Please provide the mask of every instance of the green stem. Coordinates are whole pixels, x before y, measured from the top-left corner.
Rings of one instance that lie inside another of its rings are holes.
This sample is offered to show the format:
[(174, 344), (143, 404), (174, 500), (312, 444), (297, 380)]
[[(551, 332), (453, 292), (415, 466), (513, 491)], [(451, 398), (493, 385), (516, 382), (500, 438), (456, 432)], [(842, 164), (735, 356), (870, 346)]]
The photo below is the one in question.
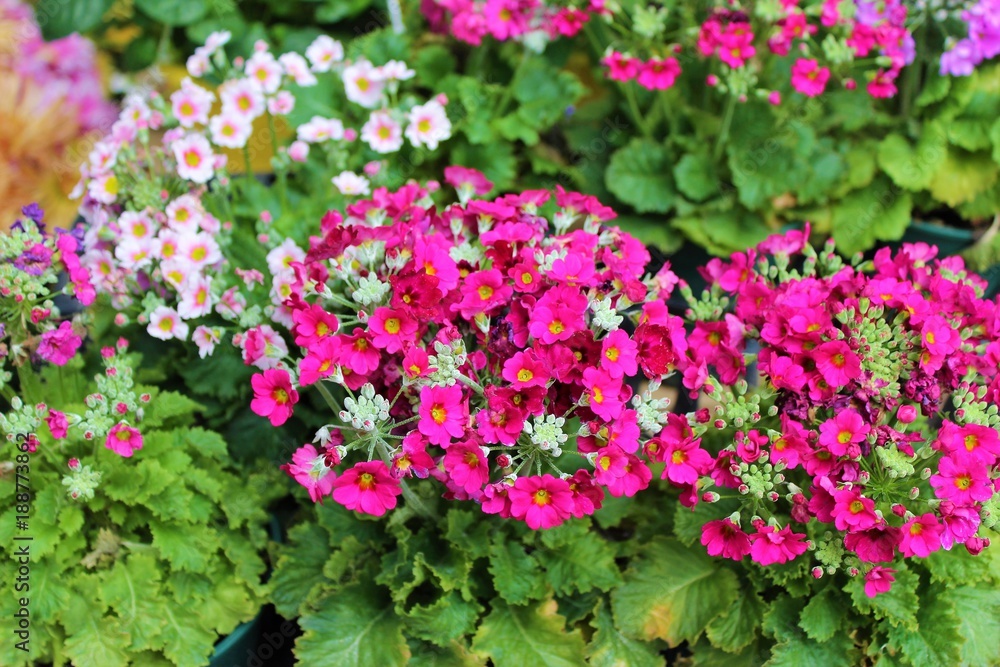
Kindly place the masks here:
[(253, 178), (249, 146), (248, 144), (243, 146), (243, 153), (245, 168), (245, 182), (248, 191), (249, 189)]
[(476, 391), (480, 395), (484, 395), (484, 389), (481, 385), (470, 378), (463, 375), (459, 375), (458, 380), (462, 382), (462, 383)]
[(339, 414), (341, 410), (336, 400), (330, 392), (324, 385), (322, 380), (315, 384), (323, 396), (329, 407), (333, 410), (335, 414)]
[(716, 142), (715, 147), (713, 152), (713, 156), (716, 161), (720, 159), (727, 140), (731, 125), (736, 102), (736, 97), (731, 94), (728, 97), (722, 128)]
[(437, 513), (426, 505), (423, 501), (408, 485), (405, 480), (400, 479), (400, 484), (402, 494), (408, 507), (412, 509), (418, 514), (426, 518), (437, 519), (438, 517)]

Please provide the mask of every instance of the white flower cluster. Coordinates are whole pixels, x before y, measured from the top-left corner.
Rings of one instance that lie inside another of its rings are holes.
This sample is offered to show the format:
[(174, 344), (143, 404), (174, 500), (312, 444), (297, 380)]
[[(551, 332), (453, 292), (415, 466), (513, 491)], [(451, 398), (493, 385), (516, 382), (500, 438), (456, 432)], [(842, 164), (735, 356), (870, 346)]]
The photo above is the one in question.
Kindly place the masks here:
[(350, 422), (353, 427), (369, 432), (375, 431), (378, 424), (388, 420), (390, 403), (387, 399), (375, 393), (374, 385), (367, 383), (361, 389), (360, 395), (356, 399), (349, 397), (344, 399), (345, 410), (341, 411), (339, 417), (346, 422)]
[(358, 281), (358, 288), (352, 292), (352, 298), (358, 303), (364, 306), (368, 306), (382, 303), (390, 288), (389, 284), (380, 280), (374, 273), (367, 276), (362, 276)]
[(637, 413), (638, 423), (643, 432), (653, 435), (659, 433), (666, 422), (670, 404), (670, 400), (666, 398), (654, 399), (651, 390), (648, 389), (640, 394), (636, 394), (632, 399), (632, 404)]
[(623, 321), (623, 317), (617, 314), (617, 310), (612, 304), (611, 296), (608, 296), (599, 301), (595, 300), (591, 301), (590, 306), (593, 313), (593, 323), (600, 328), (606, 331), (610, 331), (617, 330)]
[(568, 436), (563, 430), (566, 420), (562, 417), (557, 417), (551, 414), (543, 416), (534, 416), (531, 422), (525, 421), (523, 431), (530, 435), (532, 443), (556, 457), (560, 456), (562, 452), (561, 445), (568, 440)]

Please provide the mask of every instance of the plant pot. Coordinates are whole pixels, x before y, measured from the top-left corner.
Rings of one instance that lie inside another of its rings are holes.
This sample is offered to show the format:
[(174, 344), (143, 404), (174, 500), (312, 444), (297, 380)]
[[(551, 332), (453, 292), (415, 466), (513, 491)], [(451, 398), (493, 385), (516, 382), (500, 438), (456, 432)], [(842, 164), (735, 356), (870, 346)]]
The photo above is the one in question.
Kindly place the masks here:
[[(262, 641), (263, 618), (263, 610), (252, 619), (236, 627), (232, 633), (222, 639), (217, 643), (209, 664), (210, 667), (229, 667), (233, 665), (244, 664), (248, 654), (252, 655), (256, 652)], [(276, 515), (270, 514), (269, 529), (272, 539), (278, 542), (282, 542), (282, 532), (280, 523)]]

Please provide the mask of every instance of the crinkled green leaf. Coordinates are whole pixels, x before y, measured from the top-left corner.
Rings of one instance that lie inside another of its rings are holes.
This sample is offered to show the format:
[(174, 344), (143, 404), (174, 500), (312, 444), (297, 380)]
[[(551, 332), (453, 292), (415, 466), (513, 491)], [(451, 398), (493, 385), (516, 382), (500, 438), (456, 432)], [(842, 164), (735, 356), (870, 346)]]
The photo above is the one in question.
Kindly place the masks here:
[(305, 633), (297, 639), (294, 651), (296, 659), (303, 665), (336, 665), (340, 667), (392, 667), (405, 665), (410, 657), (410, 651), (403, 634), (404, 623), (394, 612), (392, 602), (384, 588), (367, 580), (345, 587), (316, 601), (314, 608), (304, 612), (299, 623)]
[(958, 664), (961, 658), (962, 638), (959, 631), (961, 622), (956, 612), (953, 602), (935, 590), (921, 596), (920, 609), (917, 615), (917, 628), (909, 628), (905, 625), (889, 626), (887, 651), (891, 654), (903, 656), (914, 667), (953, 667)]
[(683, 156), (673, 168), (674, 178), (679, 191), (693, 201), (704, 201), (719, 192), (719, 180), (716, 165), (706, 154), (688, 153)]
[(721, 615), (716, 617), (706, 628), (707, 636), (713, 645), (731, 653), (738, 653), (753, 642), (758, 635), (762, 620), (764, 605), (754, 590), (743, 590), (733, 605)]
[(674, 207), (676, 195), (671, 174), (670, 157), (665, 148), (649, 140), (635, 138), (629, 144), (615, 152), (612, 156), (605, 175), (606, 186), (621, 201), (632, 206), (638, 213), (667, 213)]
[(617, 626), (628, 636), (645, 640), (662, 639), (674, 646), (685, 640), (694, 641), (711, 621), (730, 607), (738, 597), (738, 585), (735, 575), (717, 559), (712, 559), (699, 549), (688, 549), (675, 539), (657, 538), (643, 549), (640, 556), (625, 574), (625, 582), (612, 593), (613, 612)]
[(153, 539), (153, 546), (157, 548), (164, 558), (168, 560), (174, 568), (194, 572), (204, 572), (212, 555), (220, 547), (218, 534), (201, 524), (183, 524), (152, 521), (149, 526)]
[(111, 607), (121, 621), (122, 627), (131, 637), (131, 650), (158, 649), (164, 644), (160, 637), (165, 614), (164, 593), (160, 586), (160, 564), (151, 553), (135, 553), (124, 559), (119, 559), (107, 574), (99, 590), (101, 598), (105, 604)]
[(477, 602), (464, 600), (457, 591), (452, 591), (437, 599), (434, 603), (426, 605), (416, 605), (401, 616), (405, 619), (407, 636), (417, 637), (442, 647), (446, 647), (472, 632), (482, 608)]
[(206, 624), (207, 619), (192, 613), (189, 606), (191, 601), (181, 603), (171, 602), (163, 607), (164, 615), (161, 620), (162, 626), (163, 654), (177, 667), (202, 667), (213, 652), (215, 643), (219, 637), (212, 629), (213, 619)]
[(786, 594), (781, 594), (768, 604), (763, 618), (762, 629), (764, 635), (772, 638), (777, 642), (787, 641), (800, 638), (804, 635), (799, 626), (800, 613), (805, 604), (805, 600), (794, 598)]
[(831, 639), (840, 628), (844, 618), (844, 605), (847, 601), (830, 586), (813, 596), (802, 610), (799, 625), (810, 639), (821, 642)]
[(863, 614), (871, 614), (878, 619), (884, 619), (894, 626), (899, 625), (913, 630), (917, 629), (917, 617), (918, 603), (917, 590), (919, 583), (919, 577), (904, 565), (896, 565), (895, 581), (889, 591), (870, 598), (864, 592), (864, 576), (853, 577), (843, 589), (850, 594), (855, 607)]
[(191, 422), (196, 413), (203, 409), (199, 403), (177, 392), (168, 391), (156, 393), (152, 397), (142, 423), (143, 428), (159, 428), (171, 421), (179, 425), (185, 425)]
[(282, 547), (270, 583), (272, 587), (271, 599), (279, 613), (288, 618), (293, 618), (299, 614), (300, 605), (310, 597), (310, 591), (325, 582), (323, 567), (330, 555), (330, 547), (326, 544), (327, 534), (323, 528), (313, 523), (302, 523), (289, 530), (289, 545)]
[(158, 22), (172, 26), (184, 26), (196, 22), (205, 16), (209, 5), (202, 0), (135, 0), (136, 7), (142, 12)]
[(983, 587), (964, 586), (948, 592), (947, 597), (954, 603), (960, 622), (959, 630), (964, 640), (961, 644), (961, 664), (970, 667), (994, 667), (1000, 663), (1000, 591), (995, 586)]
[(772, 649), (771, 658), (765, 663), (765, 667), (855, 667), (859, 662), (860, 653), (855, 647), (851, 639), (845, 634), (840, 633), (830, 640), (825, 642), (817, 642), (806, 637), (784, 641), (775, 645)]
[(105, 615), (106, 605), (97, 603), (96, 600), (74, 592), (71, 596), (62, 618), (67, 634), (64, 650), (66, 656), (70, 658), (75, 667), (123, 667), (129, 663), (128, 655), (126, 651), (130, 638), (122, 629), (118, 619)]
[(580, 630), (566, 631), (563, 617), (557, 613), (557, 604), (551, 599), (522, 606), (509, 605), (500, 598), (492, 600), (490, 614), (483, 620), (473, 639), (472, 648), (474, 652), (490, 657), (495, 667), (524, 667), (530, 665), (543, 665), (547, 667), (580, 667), (584, 662), (584, 641)]
[(494, 541), (490, 548), (489, 559), (489, 571), (493, 578), (494, 586), (499, 594), (511, 604), (523, 604), (533, 599), (539, 599), (545, 596), (546, 592), (544, 575), (537, 560), (525, 551), (524, 545), (515, 540), (501, 538)]
[(657, 644), (638, 641), (625, 636), (615, 627), (613, 618), (609, 605), (602, 600), (597, 604), (591, 624), (595, 632), (586, 650), (587, 663), (593, 667), (661, 667), (665, 662), (658, 649)]
[(834, 206), (832, 213), (832, 234), (841, 253), (848, 255), (870, 248), (879, 240), (900, 240), (911, 220), (912, 202), (910, 194), (887, 182), (883, 177), (878, 177), (866, 188), (851, 193)]
[(878, 147), (878, 164), (890, 177), (894, 183), (907, 190), (918, 191), (929, 187), (947, 150), (947, 134), (938, 124), (929, 124), (924, 126), (916, 146), (900, 134), (893, 133), (884, 138)]
[(447, 528), (446, 537), (453, 545), (466, 551), (472, 559), (487, 557), (490, 545), (491, 523), (483, 520), (482, 513), (478, 514), (468, 510), (453, 508), (448, 510), (447, 517)]
[(985, 153), (971, 153), (954, 148), (949, 148), (937, 164), (937, 168), (928, 188), (935, 199), (951, 206), (956, 206), (972, 199), (978, 194), (987, 190), (995, 183), (1000, 175), (1000, 167)]
[(409, 645), (412, 652), (408, 667), (486, 667), (486, 659), (472, 654), (464, 644), (455, 642), (444, 648), (438, 647), (429, 643), (411, 639)]
[[(574, 535), (572, 539), (560, 544), (553, 544), (536, 552), (535, 556), (543, 568), (545, 579), (558, 594), (568, 594), (572, 591), (586, 592), (595, 588), (605, 592), (622, 581), (621, 574), (615, 560), (615, 552), (607, 541), (591, 530), (585, 529), (582, 533)], [(587, 527), (583, 521), (566, 524), (543, 534), (543, 541), (565, 528), (572, 530), (575, 524)]]

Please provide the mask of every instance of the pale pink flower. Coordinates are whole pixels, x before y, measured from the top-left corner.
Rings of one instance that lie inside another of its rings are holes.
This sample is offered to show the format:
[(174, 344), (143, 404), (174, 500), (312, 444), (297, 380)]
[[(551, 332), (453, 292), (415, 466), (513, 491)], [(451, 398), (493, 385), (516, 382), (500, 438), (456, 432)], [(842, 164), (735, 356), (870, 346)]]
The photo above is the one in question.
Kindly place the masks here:
[(380, 110), (372, 113), (369, 119), (363, 126), (361, 132), (361, 139), (367, 143), (374, 151), (381, 153), (391, 153), (399, 150), (403, 144), (402, 129), (401, 125), (392, 117), (388, 111)]
[(197, 124), (206, 124), (215, 97), (211, 92), (195, 84), (188, 77), (181, 81), (181, 88), (173, 93), (170, 98), (173, 114), (182, 127), (190, 128)]
[(435, 150), (440, 142), (446, 140), (451, 136), (452, 126), (443, 106), (436, 101), (432, 100), (425, 104), (416, 106), (408, 113), (407, 117), (409, 124), (404, 133), (414, 147), (426, 146), (430, 150)]
[(330, 70), (333, 64), (343, 61), (344, 55), (344, 49), (340, 42), (326, 35), (321, 35), (314, 40), (306, 50), (305, 54), (312, 66), (312, 70), (316, 72), (326, 72)]
[(183, 322), (176, 310), (167, 306), (158, 306), (150, 315), (147, 331), (150, 335), (161, 340), (169, 340), (175, 338), (181, 340), (186, 340), (189, 330), (188, 325)]
[(334, 186), (344, 195), (369, 195), (370, 191), (370, 182), (364, 177), (356, 174), (350, 171), (344, 171), (331, 179)]
[(360, 59), (355, 63), (345, 68), (343, 72), (343, 79), (347, 98), (351, 101), (369, 109), (377, 107), (382, 97), (384, 83), (377, 78), (378, 74), (372, 63), (365, 59)]
[(209, 141), (202, 134), (188, 134), (172, 143), (171, 147), (177, 163), (177, 173), (181, 178), (202, 184), (208, 182), (214, 176), (214, 155)]

